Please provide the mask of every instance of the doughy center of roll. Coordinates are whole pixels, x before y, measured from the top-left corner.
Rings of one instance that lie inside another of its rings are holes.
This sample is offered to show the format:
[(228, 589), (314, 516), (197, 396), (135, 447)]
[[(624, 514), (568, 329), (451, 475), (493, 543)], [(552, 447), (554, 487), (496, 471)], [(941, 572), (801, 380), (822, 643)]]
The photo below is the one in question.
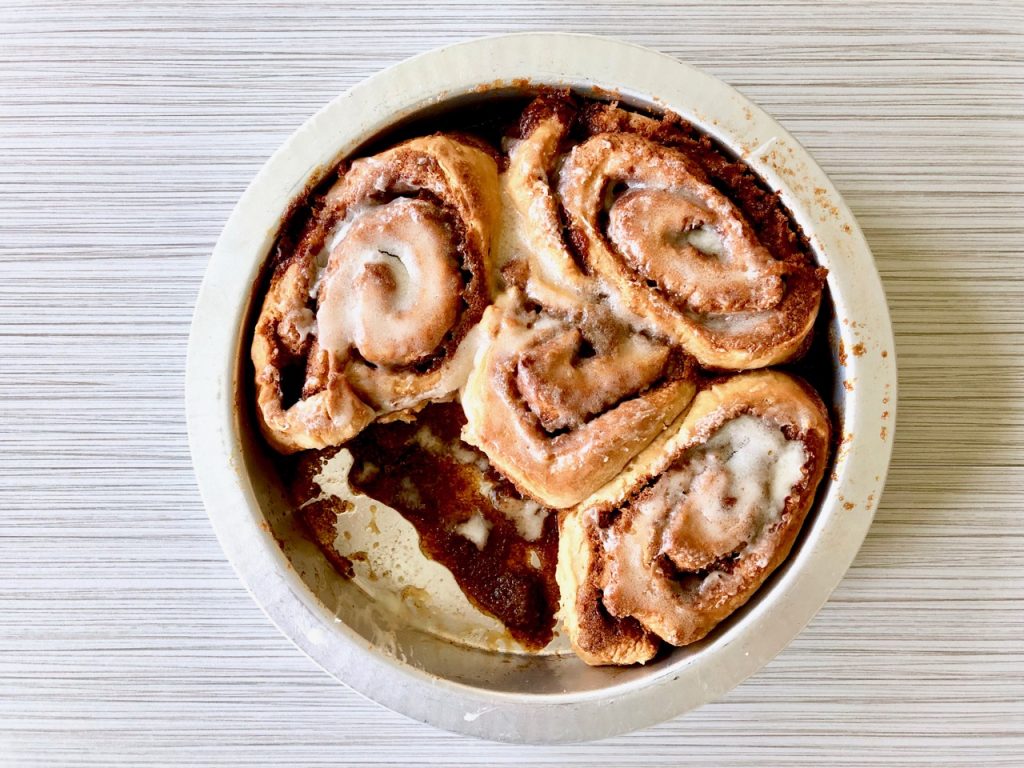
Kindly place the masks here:
[(779, 428), (751, 415), (744, 415), (728, 421), (706, 443), (689, 451), (680, 464), (664, 474), (637, 503), (633, 532), (646, 538), (645, 549), (652, 558), (666, 556), (680, 571), (698, 571), (706, 569), (720, 559), (741, 553), (744, 548), (755, 543), (762, 531), (776, 523), (793, 488), (802, 479), (807, 450), (802, 442), (788, 440)]
[(774, 260), (763, 246), (741, 233), (735, 223), (716, 215), (682, 191), (638, 187), (630, 189), (613, 201), (609, 210), (608, 236), (628, 265), (640, 275), (686, 303), (691, 310), (701, 312), (726, 312), (747, 309), (765, 310), (774, 306), (781, 298), (782, 282), (774, 272)]
[(462, 281), (455, 253), (452, 231), (438, 207), (424, 201), (401, 198), (360, 212), (337, 232), (334, 243), (329, 244), (330, 254), (321, 291), (317, 317), (320, 345), (325, 349), (344, 354), (353, 345), (366, 360), (377, 365), (412, 364), (432, 354), (454, 324), (458, 314)]
[(663, 371), (669, 352), (668, 348), (640, 336), (629, 336), (615, 339), (601, 338), (586, 339), (579, 329), (565, 329), (529, 347), (519, 358), (516, 374), (519, 392), (544, 429), (550, 432), (580, 426), (593, 416), (653, 383)]

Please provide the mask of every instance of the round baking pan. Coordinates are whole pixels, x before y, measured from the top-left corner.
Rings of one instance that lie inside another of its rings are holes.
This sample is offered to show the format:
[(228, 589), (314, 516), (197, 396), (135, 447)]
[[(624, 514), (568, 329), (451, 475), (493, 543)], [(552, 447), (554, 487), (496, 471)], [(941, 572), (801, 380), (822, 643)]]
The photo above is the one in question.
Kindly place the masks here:
[[(431, 51), (376, 74), (333, 101), (296, 131), (263, 167), (235, 207), (214, 250), (197, 302), (189, 344), (186, 392), (190, 445), (201, 493), (223, 549), (252, 596), (283, 633), (330, 674), (386, 707), (441, 728), (495, 740), (537, 743), (597, 739), (660, 722), (721, 696), (780, 652), (820, 609), (851, 563), (870, 525), (884, 483), (894, 431), (896, 372), (892, 334), (885, 298), (870, 251), (847, 205), (807, 152), (775, 121), (729, 86), (664, 54), (609, 39), (581, 35), (532, 33), (476, 40)], [(519, 94), (539, 86), (561, 86), (653, 111), (672, 110), (704, 131), (745, 161), (778, 194), (808, 237), (819, 264), (828, 268), (831, 322), (829, 333), (835, 379), (832, 401), (842, 438), (816, 505), (789, 559), (747, 604), (700, 643), (670, 651), (644, 667), (591, 669), (573, 655), (519, 656), (466, 648), (402, 626), (334, 571), (297, 524), (252, 427), (244, 401), (248, 322), (252, 289), (289, 205), (338, 161), (397, 124), (456, 107)]]

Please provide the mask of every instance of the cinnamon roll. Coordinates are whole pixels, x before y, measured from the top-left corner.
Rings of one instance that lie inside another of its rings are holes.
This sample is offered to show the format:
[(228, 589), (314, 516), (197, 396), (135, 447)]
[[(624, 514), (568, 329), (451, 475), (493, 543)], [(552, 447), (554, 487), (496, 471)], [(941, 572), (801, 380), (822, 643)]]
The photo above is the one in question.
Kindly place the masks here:
[(296, 244), (279, 243), (275, 267), (256, 327), (251, 352), (256, 374), (257, 411), (264, 435), (278, 451), (287, 452), (342, 444), (378, 417), (402, 415), (431, 402), (450, 398), (464, 381), (473, 358), (473, 330), (491, 299), (493, 286), (491, 249), (499, 208), (496, 160), (483, 143), (471, 138), (436, 135), (412, 140), (374, 156), (354, 161), (315, 207)]
[(686, 358), (657, 339), (632, 331), (599, 305), (583, 305), (572, 315), (560, 315), (537, 304), (523, 303), (514, 291), (509, 301), (489, 308), (482, 324), (487, 338), (461, 397), (467, 420), (462, 439), (484, 451), (492, 463), (523, 491), (549, 507), (562, 508), (576, 504), (610, 480), (684, 409), (695, 393), (692, 366)]
[[(787, 361), (802, 352), (811, 333), (821, 297), (824, 272), (815, 268), (776, 197), (762, 188), (747, 170), (716, 152), (706, 138), (697, 139), (677, 117), (657, 120), (605, 104), (592, 104), (577, 113), (568, 95), (546, 94), (527, 108), (512, 147), (503, 184), (517, 214), (507, 226), (512, 261), (516, 253), (531, 265), (526, 291), (547, 301), (588, 295), (607, 296), (622, 314), (680, 344), (704, 366), (724, 370), (752, 369)], [(727, 193), (732, 193), (757, 220), (752, 223)]]
[(574, 649), (589, 664), (625, 664), (643, 662), (654, 656), (662, 640), (679, 647), (699, 640), (748, 599), (788, 554), (813, 501), (828, 455), (830, 423), (821, 399), (802, 382), (779, 372), (763, 371), (734, 376), (699, 393), (681, 421), (647, 448), (621, 476), (576, 510), (562, 515), (557, 576), (564, 607), (564, 618)]
[(592, 301), (596, 294), (596, 284), (582, 269), (564, 235), (560, 203), (554, 185), (575, 117), (575, 104), (562, 92), (541, 94), (528, 106), (519, 120), (518, 137), (507, 141), (508, 167), (501, 177), (504, 218), (501, 261), (506, 275), (533, 299), (547, 306), (572, 311), (583, 301)]

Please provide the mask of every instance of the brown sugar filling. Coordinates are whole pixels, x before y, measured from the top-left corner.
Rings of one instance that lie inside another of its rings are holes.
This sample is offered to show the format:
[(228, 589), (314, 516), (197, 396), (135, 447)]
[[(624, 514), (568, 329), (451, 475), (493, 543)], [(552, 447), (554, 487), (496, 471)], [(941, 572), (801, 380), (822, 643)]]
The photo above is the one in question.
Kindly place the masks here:
[[(551, 641), (559, 592), (554, 578), (557, 553), (557, 514), (546, 515), (539, 539), (528, 541), (503, 509), (528, 504), (511, 484), (490, 467), (484, 455), (458, 438), (466, 419), (458, 402), (425, 407), (414, 423), (398, 422), (373, 424), (348, 445), (355, 459), (350, 479), (353, 488), (395, 509), (417, 529), (424, 554), (447, 567), (473, 605), (500, 620), (515, 639), (530, 649), (539, 649)], [(479, 513), (490, 527), (483, 548), (456, 530)], [(421, 429), (430, 435), (430, 448), (424, 447)]]

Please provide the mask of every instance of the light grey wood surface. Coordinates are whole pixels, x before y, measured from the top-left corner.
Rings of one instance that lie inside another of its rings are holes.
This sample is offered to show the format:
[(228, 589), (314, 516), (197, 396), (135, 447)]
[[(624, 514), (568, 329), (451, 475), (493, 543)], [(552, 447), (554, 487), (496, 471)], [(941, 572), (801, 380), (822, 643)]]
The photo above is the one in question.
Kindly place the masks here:
[[(1024, 380), (1020, 338), (1024, 323), (1024, 3), (1014, 2), (701, 3), (392, 3), (336, 5), (275, 3), (5, 2), (0, 9), (0, 766), (492, 764), (603, 765), (1023, 765), (1024, 755)], [(327, 677), (280, 636), (245, 593), (220, 552), (194, 485), (183, 422), (183, 367), (191, 310), (209, 252), (234, 202), (265, 159), (304, 119), (339, 92), (385, 65), (444, 43), (504, 31), (550, 29), (610, 34), (667, 51), (733, 84), (772, 113), (815, 155), (858, 215), (883, 274), (896, 328), (901, 394), (893, 467), (880, 512), (856, 563), (823, 611), (781, 657), (718, 703), (635, 735), (573, 748), (491, 746), (434, 730), (383, 710)]]

